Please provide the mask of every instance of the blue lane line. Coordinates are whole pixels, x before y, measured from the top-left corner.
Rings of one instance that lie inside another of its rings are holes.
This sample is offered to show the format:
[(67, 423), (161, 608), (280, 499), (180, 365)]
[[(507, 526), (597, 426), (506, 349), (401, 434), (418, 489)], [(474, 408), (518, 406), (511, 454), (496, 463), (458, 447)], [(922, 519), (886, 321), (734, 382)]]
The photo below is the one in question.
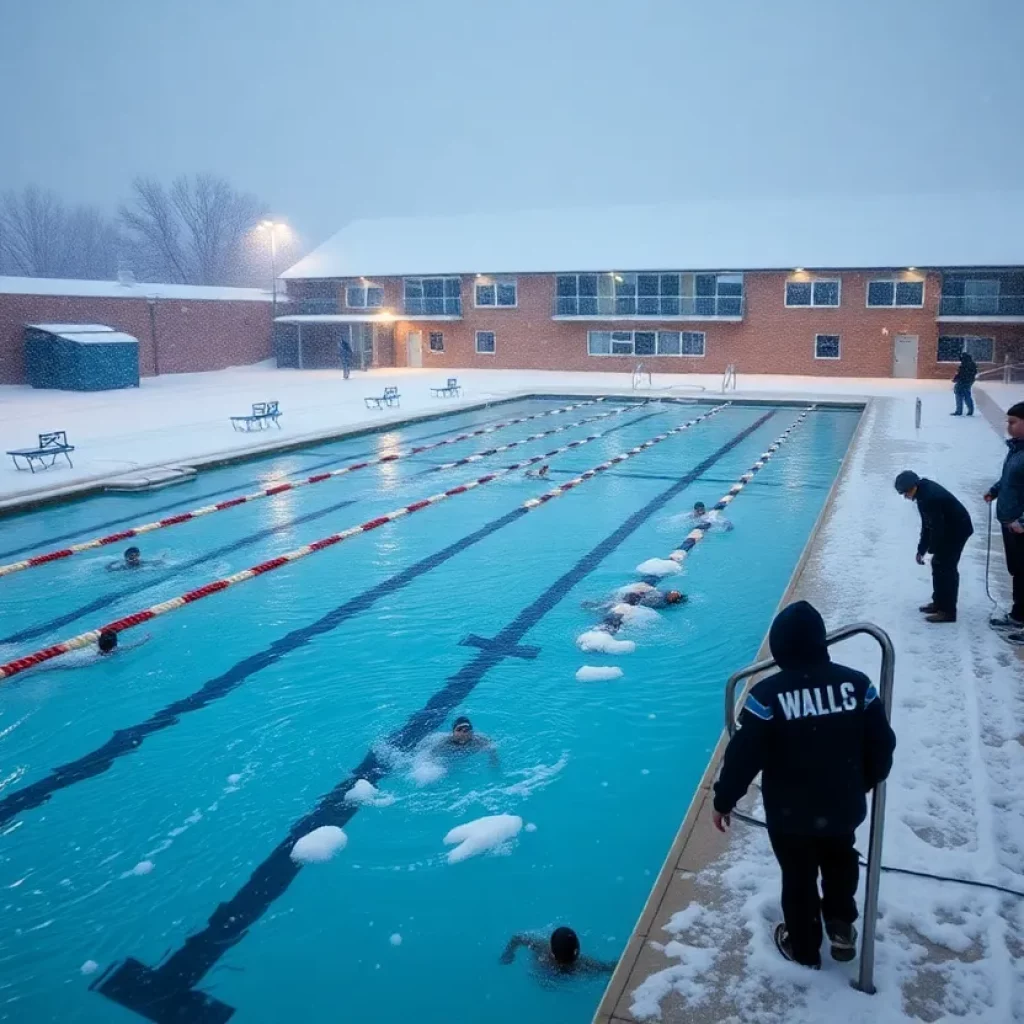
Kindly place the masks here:
[[(285, 892), (301, 868), (289, 856), (296, 841), (311, 830), (326, 825), (344, 826), (359, 809), (344, 802), (344, 796), (359, 778), (377, 783), (391, 771), (371, 748), (354, 772), (325, 795), (314, 809), (298, 821), (230, 901), (218, 905), (205, 928), (188, 936), (183, 945), (157, 968), (151, 968), (131, 957), (103, 975), (90, 987), (157, 1024), (226, 1024), (235, 1009), (194, 988), (215, 964)], [(599, 566), (601, 562), (659, 510), (774, 415), (770, 410), (633, 514), (578, 561), (501, 630), (472, 661), (446, 680), (445, 686), (388, 738), (389, 745), (410, 752), (454, 710), (482, 680), (568, 592)], [(308, 632), (313, 626), (292, 634), (295, 646), (309, 641)], [(510, 522), (526, 511), (520, 508), (497, 522)]]
[[(192, 493), (187, 497), (164, 505), (139, 509), (120, 517), (80, 528), (72, 532), (48, 537), (43, 541), (36, 542), (0, 552), (0, 559), (5, 560), (44, 547), (48, 547), (89, 534), (104, 532), (116, 526), (154, 516), (190, 505), (198, 505), (210, 499), (237, 492), (250, 484), (239, 482), (228, 487), (199, 494)], [(377, 454), (378, 448), (342, 455), (293, 471), (284, 476), (311, 475), (318, 470), (345, 461), (355, 461)], [(460, 430), (450, 424), (443, 429), (404, 440), (404, 444), (415, 445), (424, 441)], [(473, 429), (501, 421), (505, 417), (497, 417), (472, 425)], [(285, 452), (272, 457), (287, 458), (291, 453)], [(261, 481), (252, 481), (252, 486), (261, 486)], [(339, 439), (338, 443), (344, 443), (344, 439)]]
[[(230, 544), (203, 554), (157, 576), (146, 575), (146, 580), (134, 586), (101, 595), (84, 605), (44, 622), (36, 624), (0, 639), (0, 644), (19, 644), (39, 638), (67, 625), (86, 615), (106, 608), (123, 598), (143, 592), (209, 561), (238, 551), (268, 537), (285, 531), (294, 526), (309, 522), (345, 507), (357, 504), (360, 499), (350, 499), (331, 506), (320, 511), (289, 519), (274, 527), (254, 532)], [(604, 436), (634, 425), (656, 414), (650, 413), (625, 422), (621, 422), (605, 431)], [(435, 471), (433, 467), (411, 475), (409, 480)]]

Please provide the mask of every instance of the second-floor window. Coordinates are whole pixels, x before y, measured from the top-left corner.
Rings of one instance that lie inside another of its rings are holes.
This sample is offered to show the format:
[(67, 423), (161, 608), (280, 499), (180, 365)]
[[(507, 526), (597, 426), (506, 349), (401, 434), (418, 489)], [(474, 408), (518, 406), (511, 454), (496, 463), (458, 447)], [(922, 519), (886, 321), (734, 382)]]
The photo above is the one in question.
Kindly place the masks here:
[(818, 279), (803, 281), (787, 281), (785, 291), (785, 306), (790, 307), (838, 307), (840, 303), (840, 295), (841, 291), (839, 279)]
[(378, 309), (383, 306), (384, 298), (384, 292), (382, 288), (373, 286), (359, 286), (351, 285), (346, 287), (346, 307), (353, 309)]
[(924, 288), (924, 281), (873, 280), (868, 283), (866, 303), (868, 307), (919, 307), (923, 306)]
[(475, 306), (480, 307), (490, 307), (511, 308), (517, 306), (517, 282), (515, 278), (486, 279), (477, 279), (475, 286)]
[(648, 317), (705, 316), (741, 316), (743, 305), (743, 274), (687, 273), (588, 273), (556, 276), (556, 316), (627, 316)]
[(435, 315), (462, 316), (461, 296), (461, 279), (457, 277), (406, 277), (404, 281), (404, 311), (411, 315)]

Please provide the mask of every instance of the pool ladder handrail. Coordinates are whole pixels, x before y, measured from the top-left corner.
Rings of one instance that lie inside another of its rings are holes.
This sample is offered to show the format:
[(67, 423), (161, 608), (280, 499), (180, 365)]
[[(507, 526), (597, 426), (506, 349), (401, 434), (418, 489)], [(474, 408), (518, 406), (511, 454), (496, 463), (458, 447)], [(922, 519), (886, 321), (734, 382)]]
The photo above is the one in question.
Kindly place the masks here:
[[(870, 819), (870, 831), (859, 971), (858, 979), (850, 982), (852, 986), (867, 994), (875, 994), (873, 974), (885, 808), (886, 785), (884, 780), (873, 789)], [(861, 621), (828, 633), (825, 643), (829, 646), (858, 635), (867, 635), (875, 639), (881, 649), (880, 696), (886, 715), (890, 718), (894, 677), (895, 653), (891, 638), (883, 629), (871, 623)], [(725, 723), (728, 734), (731, 738), (736, 730), (736, 691), (740, 682), (761, 674), (777, 666), (777, 662), (770, 658), (755, 663), (733, 674), (727, 681), (725, 692)], [(734, 810), (733, 816), (747, 823), (766, 828), (765, 821)]]
[(727, 365), (723, 376), (722, 387), (721, 389), (723, 393), (729, 389), (736, 390), (737, 382), (737, 378), (735, 364), (731, 363)]
[(637, 390), (641, 387), (643, 375), (647, 376), (647, 385), (648, 389), (653, 389), (652, 375), (649, 370), (645, 370), (642, 360), (635, 366), (632, 376), (632, 389)]

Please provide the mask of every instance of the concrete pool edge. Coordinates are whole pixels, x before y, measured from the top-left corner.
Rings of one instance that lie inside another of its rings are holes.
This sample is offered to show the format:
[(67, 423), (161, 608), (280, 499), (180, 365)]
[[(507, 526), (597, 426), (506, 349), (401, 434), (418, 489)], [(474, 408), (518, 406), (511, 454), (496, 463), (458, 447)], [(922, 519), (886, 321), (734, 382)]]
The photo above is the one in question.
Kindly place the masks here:
[[(667, 907), (669, 891), (674, 885), (688, 888), (692, 876), (718, 859), (728, 848), (732, 835), (722, 835), (711, 827), (711, 802), (712, 788), (728, 739), (723, 729), (693, 795), (681, 824), (669, 848), (660, 870), (594, 1014), (591, 1024), (634, 1024), (635, 1017), (619, 1008), (629, 990), (645, 979), (634, 976), (640, 954), (651, 937), (650, 932)], [(876, 397), (856, 403), (861, 412), (849, 445), (824, 502), (777, 606), (777, 611), (792, 600), (800, 588), (812, 554), (817, 547), (821, 532), (832, 512), (840, 486), (848, 476), (851, 461), (862, 442), (867, 422), (879, 403)], [(767, 630), (754, 660), (768, 656)]]
[[(553, 388), (532, 389), (484, 399), (455, 407), (404, 414), (380, 420), (367, 420), (341, 427), (267, 441), (242, 449), (225, 449), (194, 457), (185, 456), (140, 464), (132, 469), (133, 474), (185, 465), (202, 470), (214, 469), (326, 443), (336, 442), (402, 428), (407, 426), (531, 399), (554, 399), (605, 398), (643, 403), (651, 401), (688, 405), (727, 401), (740, 405), (795, 406), (807, 404), (808, 399), (786, 394), (732, 397), (714, 392), (699, 392), (692, 395), (667, 395), (651, 392), (593, 387)], [(35, 509), (102, 494), (109, 483), (125, 475), (124, 468), (84, 478), (47, 489), (19, 492), (0, 499), (0, 519)], [(864, 408), (865, 399), (852, 396), (832, 396), (817, 402), (818, 408)]]

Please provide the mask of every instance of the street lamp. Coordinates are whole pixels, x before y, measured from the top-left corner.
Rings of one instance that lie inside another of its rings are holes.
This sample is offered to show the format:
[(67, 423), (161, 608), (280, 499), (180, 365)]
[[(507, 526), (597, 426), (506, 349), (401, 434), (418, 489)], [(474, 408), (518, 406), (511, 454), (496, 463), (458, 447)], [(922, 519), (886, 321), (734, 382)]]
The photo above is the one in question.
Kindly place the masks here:
[(287, 226), (283, 223), (265, 219), (258, 224), (258, 230), (269, 232), (271, 256), (272, 284), (272, 318), (276, 321), (277, 302), (276, 291), (276, 235), (278, 230), (287, 230)]

